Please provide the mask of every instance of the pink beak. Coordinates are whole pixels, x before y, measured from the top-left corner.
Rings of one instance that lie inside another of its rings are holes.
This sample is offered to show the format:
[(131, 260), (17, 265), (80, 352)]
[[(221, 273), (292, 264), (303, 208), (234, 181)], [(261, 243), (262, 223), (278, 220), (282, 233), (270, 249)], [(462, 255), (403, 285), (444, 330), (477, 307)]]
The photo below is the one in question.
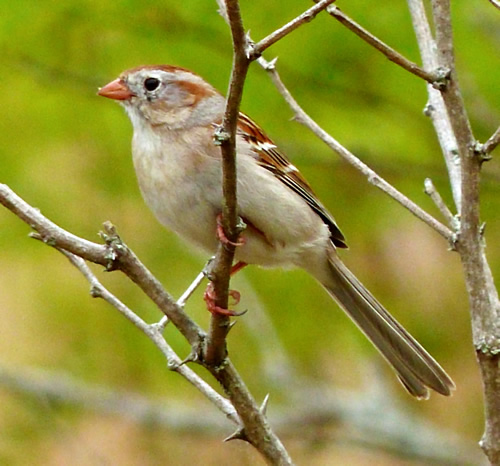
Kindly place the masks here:
[(135, 95), (135, 94), (131, 92), (122, 79), (116, 79), (98, 90), (98, 95), (112, 99), (122, 101), (127, 100)]

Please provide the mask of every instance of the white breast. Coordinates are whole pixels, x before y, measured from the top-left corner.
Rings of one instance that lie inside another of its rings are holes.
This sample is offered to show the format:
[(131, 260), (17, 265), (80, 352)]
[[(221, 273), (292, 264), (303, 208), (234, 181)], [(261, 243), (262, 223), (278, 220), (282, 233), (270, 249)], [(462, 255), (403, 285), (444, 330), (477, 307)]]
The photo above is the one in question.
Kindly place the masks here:
[[(213, 144), (211, 137), (200, 138), (196, 132), (213, 131), (207, 128), (195, 129), (191, 128), (189, 132), (160, 132), (149, 126), (134, 125), (133, 158), (140, 188), (146, 202), (161, 223), (184, 238), (213, 254), (217, 248), (216, 227), (216, 217), (222, 211), (221, 167), (219, 149)], [(239, 214), (256, 228), (244, 231), (245, 245), (237, 249), (236, 259), (264, 266), (284, 266), (301, 265), (311, 251), (325, 248), (329, 241), (328, 228), (299, 196), (274, 177), (272, 173), (256, 164), (250, 156), (240, 154), (237, 160)], [(206, 146), (201, 146), (194, 141), (208, 141)]]

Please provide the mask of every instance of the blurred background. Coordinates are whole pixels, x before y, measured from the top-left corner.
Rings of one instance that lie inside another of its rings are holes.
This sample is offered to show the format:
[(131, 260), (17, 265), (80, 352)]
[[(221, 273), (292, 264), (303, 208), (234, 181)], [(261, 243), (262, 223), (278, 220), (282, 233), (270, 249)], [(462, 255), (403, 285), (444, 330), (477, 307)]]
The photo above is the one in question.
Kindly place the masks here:
[[(395, 465), (446, 464), (421, 455), (439, 441), (443, 455), (459, 455), (449, 464), (476, 464), (483, 424), (481, 386), (471, 341), (468, 305), (459, 258), (441, 237), (375, 188), (299, 124), (291, 121), (292, 113), (257, 64), (253, 64), (245, 88), (242, 109), (257, 121), (301, 170), (340, 225), (351, 249), (341, 256), (358, 277), (446, 368), (458, 385), (454, 397), (417, 402), (406, 394), (386, 365), (359, 332), (312, 279), (302, 272), (247, 268), (232, 284), (243, 293), (239, 310), (250, 309), (228, 336), (229, 354), (257, 399), (272, 394), (268, 412), (293, 457), (302, 465), (346, 464)], [(1, 95), (6, 101), (0, 119), (0, 179), (54, 222), (74, 233), (96, 242), (103, 221), (113, 221), (122, 237), (174, 296), (179, 296), (204, 265), (206, 259), (157, 223), (140, 198), (130, 157), (131, 125), (120, 106), (96, 96), (96, 90), (128, 68), (143, 64), (170, 63), (193, 69), (225, 93), (232, 60), (230, 34), (213, 1), (45, 1), (0, 2)], [(220, 443), (233, 429), (199, 393), (169, 370), (156, 348), (114, 309), (90, 297), (87, 283), (61, 254), (27, 237), (29, 228), (3, 207), (0, 214), (0, 463), (53, 465), (264, 464), (260, 457), (243, 442)], [(426, 101), (425, 83), (389, 62), (324, 13), (265, 52), (267, 60), (278, 56), (278, 71), (297, 100), (317, 122), (382, 176), (440, 220), (440, 214), (422, 190), (424, 178), (430, 177), (451, 207), (451, 197), (444, 165), (430, 120), (422, 114)], [(453, 1), (457, 63), (463, 94), (477, 139), (485, 141), (500, 121), (498, 80), (500, 35), (498, 11), (487, 2)], [(420, 62), (406, 4), (392, 0), (367, 9), (366, 2), (355, 0), (339, 6), (361, 24), (414, 61)], [(308, 1), (241, 1), (243, 21), (257, 41), (311, 6)], [(486, 226), (489, 259), (495, 276), (500, 276), (500, 251), (494, 239), (500, 235), (499, 167), (495, 159), (483, 167), (482, 216)], [(149, 323), (162, 316), (139, 290), (119, 275), (93, 267), (99, 279)], [(162, 423), (152, 415), (137, 420), (126, 401), (150, 402), (174, 419)], [(199, 289), (187, 306), (188, 313), (206, 329), (210, 320)], [(98, 403), (108, 389), (127, 398), (121, 413), (109, 413), (111, 403)], [(173, 328), (167, 328), (167, 339), (183, 358), (189, 349)]]

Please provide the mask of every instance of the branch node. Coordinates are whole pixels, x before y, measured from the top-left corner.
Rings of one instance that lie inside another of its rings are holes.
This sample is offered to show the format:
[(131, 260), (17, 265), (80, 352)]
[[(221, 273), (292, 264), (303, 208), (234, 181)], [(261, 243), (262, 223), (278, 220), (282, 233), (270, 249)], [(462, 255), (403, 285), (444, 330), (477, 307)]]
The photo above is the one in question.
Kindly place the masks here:
[(245, 35), (246, 46), (245, 49), (245, 55), (248, 61), (253, 61), (261, 57), (262, 53), (256, 49), (255, 45), (256, 46), (255, 42), (251, 39), (250, 32), (250, 30), (248, 30)]
[(98, 286), (94, 284), (94, 285), (91, 286), (89, 292), (91, 297), (94, 298), (101, 298), (102, 296), (102, 291), (99, 286)]
[[(449, 243), (448, 250), (453, 252), (457, 251), (457, 244), (458, 246), (460, 236), (459, 233), (454, 232), (449, 239)], [(459, 215), (457, 215), (456, 218), (457, 218), (457, 222), (459, 222)]]
[(435, 78), (432, 83), (432, 87), (440, 91), (444, 90), (448, 85), (451, 75), (451, 69), (444, 67), (438, 67), (434, 73)]
[(127, 248), (120, 237), (117, 233), (116, 228), (109, 220), (103, 223), (104, 231), (99, 232), (99, 234), (104, 241), (107, 247), (107, 251), (105, 257), (108, 261), (105, 266), (105, 271), (113, 271), (118, 268), (116, 262), (120, 255), (122, 255), (127, 249)]
[(479, 142), (480, 141), (475, 141), (470, 148), (470, 149), (473, 154), (473, 155), (478, 157), (481, 163), (489, 161), (492, 159), (492, 155), (487, 151), (487, 149), (486, 145)]
[(447, 221), (452, 230), (455, 232), (459, 231), (460, 223), (457, 218), (449, 209), (436, 189), (431, 179), (427, 177), (424, 182), (424, 192), (429, 195), (439, 210)]
[(326, 12), (331, 15), (334, 16), (336, 15), (338, 8), (336, 5), (331, 4), (326, 8)]
[(159, 322), (151, 324), (151, 327), (159, 334), (163, 334), (164, 331), (166, 327), (170, 321), (168, 317), (165, 315), (164, 315)]
[[(51, 236), (45, 236), (36, 231), (32, 232), (31, 231), (28, 235), (29, 237), (43, 242), (43, 243), (48, 245), (52, 247), (56, 247), (57, 246), (57, 242), (55, 238)], [(32, 228), (35, 228), (34, 225), (31, 225)]]
[(435, 107), (429, 102), (428, 101), (423, 110), (423, 114), (428, 117), (431, 117), (434, 111), (435, 111)]
[(231, 136), (229, 132), (225, 130), (222, 126), (218, 126), (214, 132), (213, 137), (214, 143), (216, 146), (220, 146), (226, 142), (229, 141)]

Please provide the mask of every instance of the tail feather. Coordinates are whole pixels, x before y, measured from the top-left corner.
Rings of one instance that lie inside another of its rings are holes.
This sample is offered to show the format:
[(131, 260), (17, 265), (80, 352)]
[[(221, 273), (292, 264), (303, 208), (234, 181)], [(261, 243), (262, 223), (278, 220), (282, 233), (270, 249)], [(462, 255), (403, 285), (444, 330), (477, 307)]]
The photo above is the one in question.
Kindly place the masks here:
[(330, 279), (323, 285), (329, 293), (340, 305), (374, 345), (396, 372), (400, 380), (410, 394), (418, 398), (429, 398), (429, 388), (443, 395), (449, 396), (455, 387), (454, 382), (441, 367), (426, 351), (384, 308), (339, 259), (334, 250), (329, 257)]

